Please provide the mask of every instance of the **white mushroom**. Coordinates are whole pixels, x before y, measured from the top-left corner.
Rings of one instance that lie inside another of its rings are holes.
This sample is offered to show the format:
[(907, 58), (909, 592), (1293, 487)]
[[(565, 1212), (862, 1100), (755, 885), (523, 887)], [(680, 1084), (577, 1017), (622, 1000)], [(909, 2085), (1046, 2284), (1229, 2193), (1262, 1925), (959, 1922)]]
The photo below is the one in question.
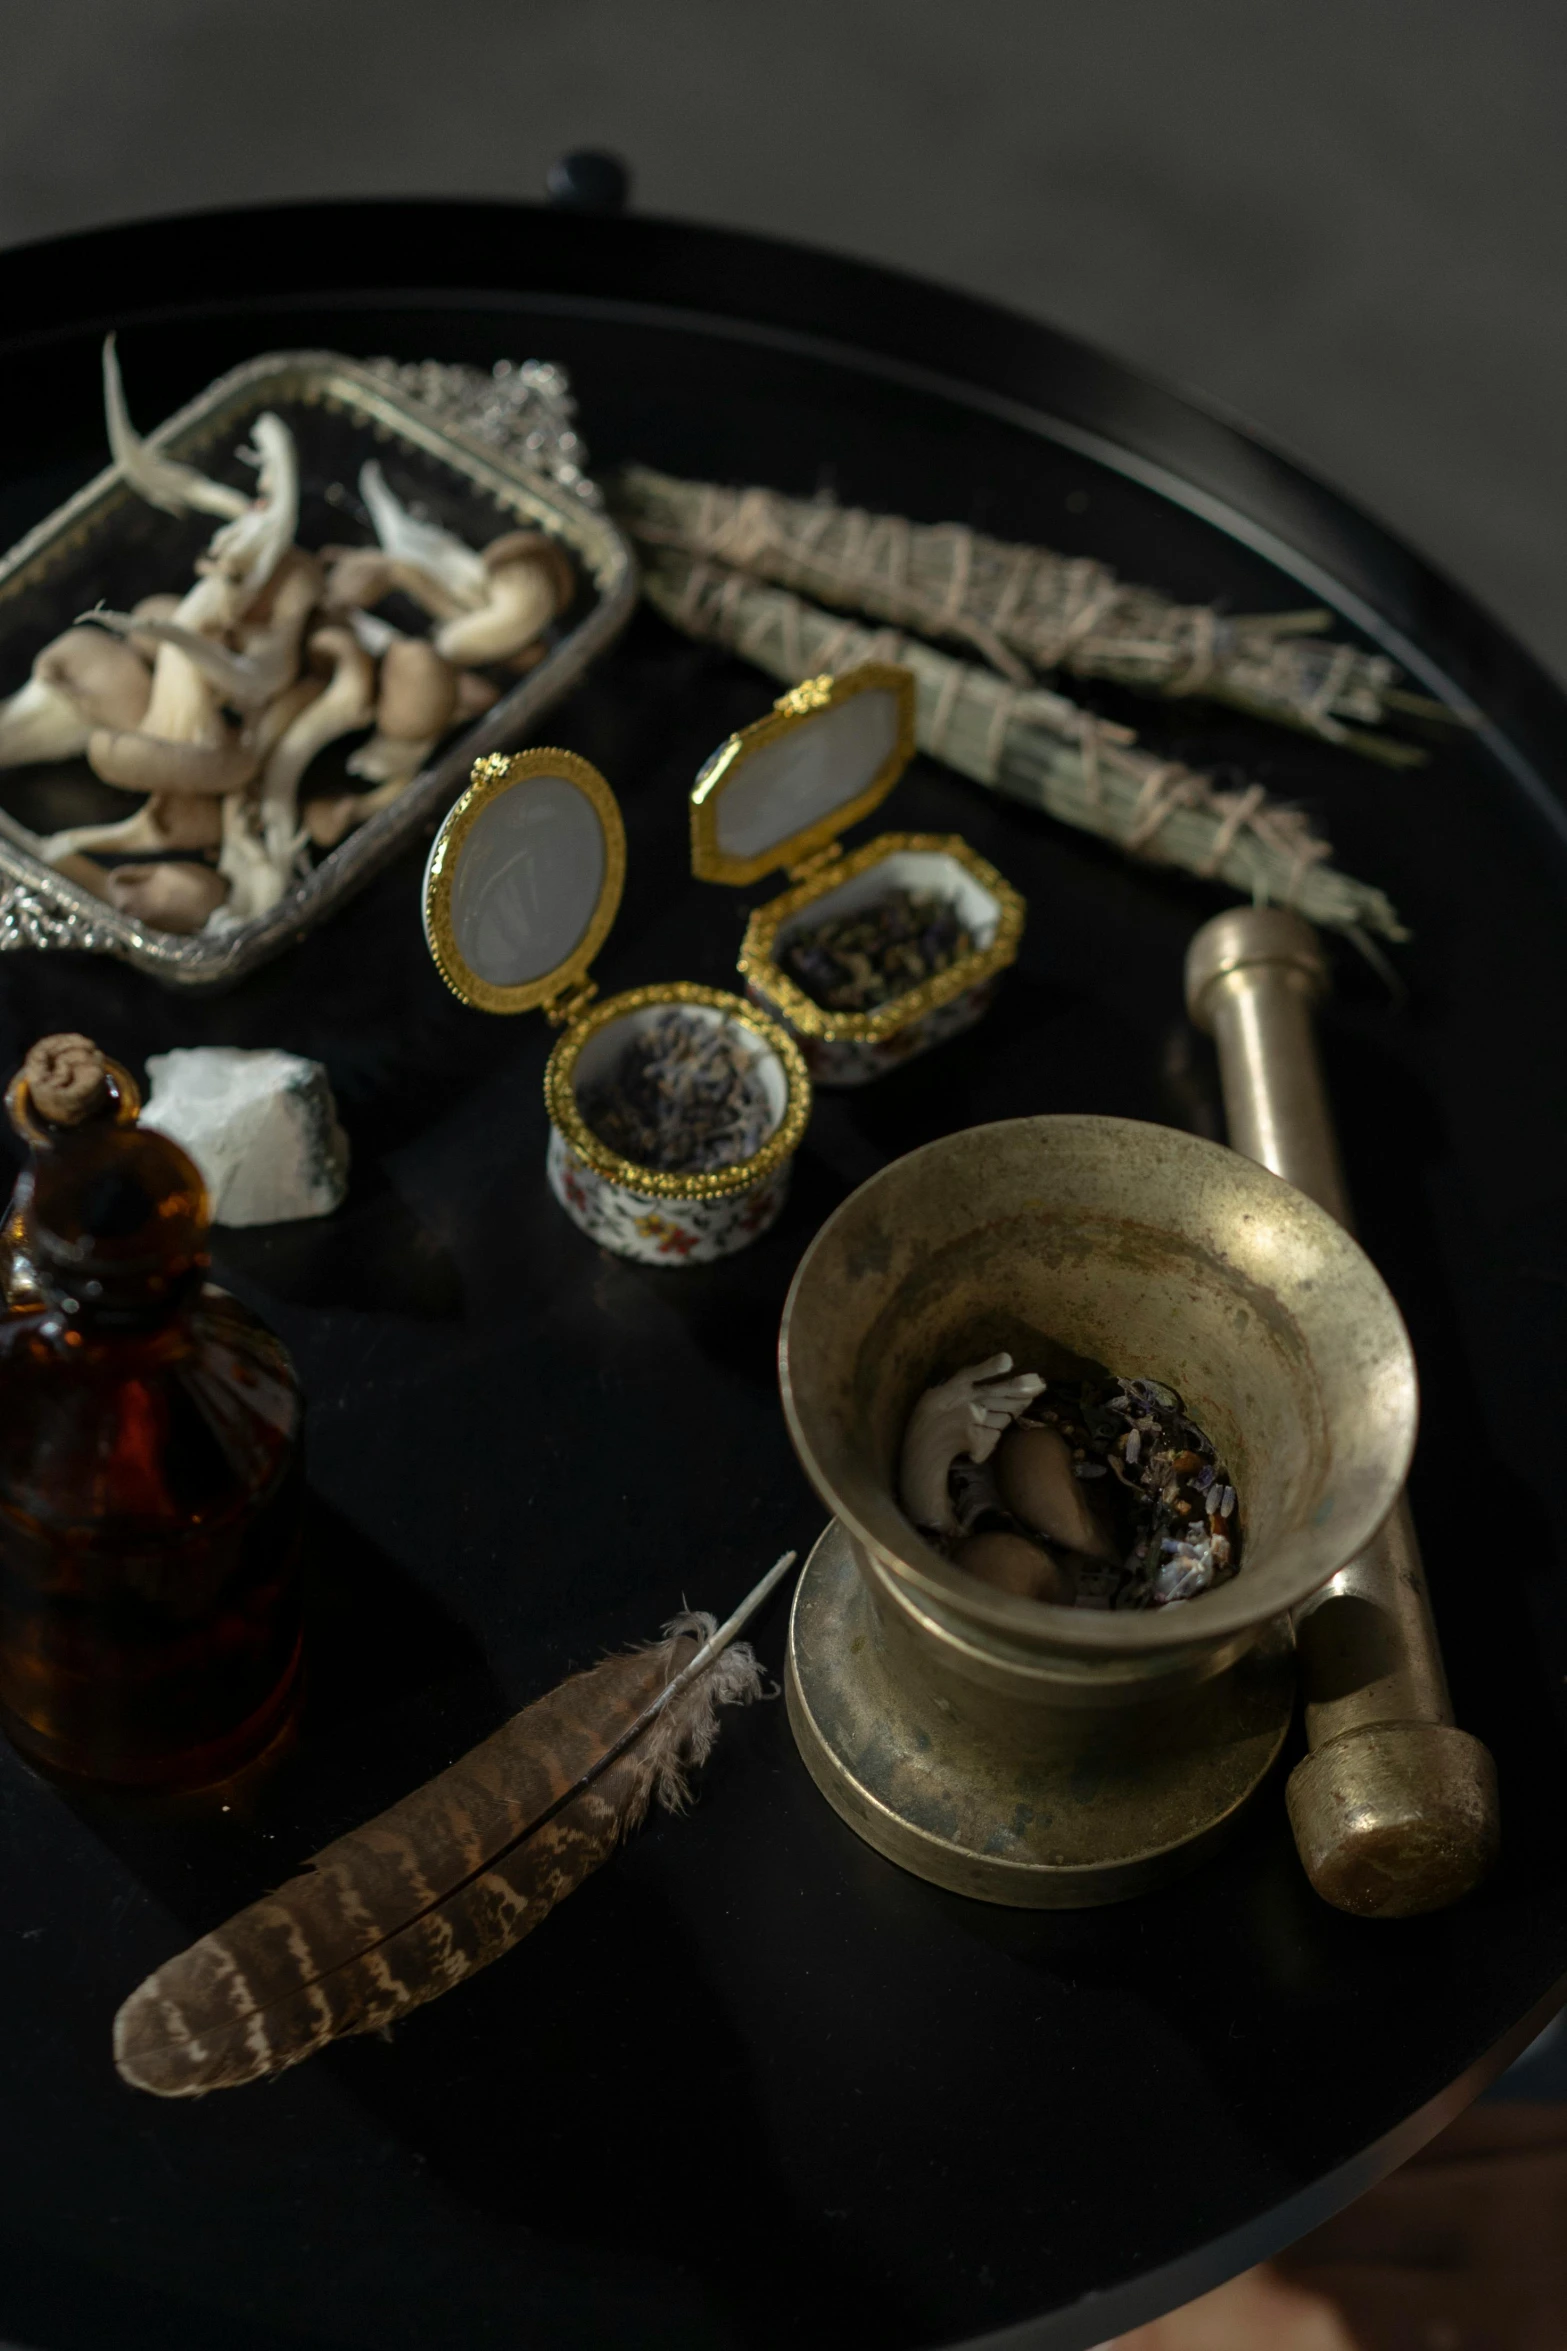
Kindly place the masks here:
[(221, 702), (240, 708), (257, 706), (271, 699), (285, 680), (269, 682), (260, 691), (253, 668), (216, 636), (183, 626), (175, 619), (140, 618), (99, 606), (89, 616), (104, 629), (120, 632), (127, 641), (138, 639), (151, 642), (159, 653), (167, 646), (178, 650), (207, 678)]
[(403, 636), (388, 647), (381, 661), (373, 737), (348, 760), (348, 772), (377, 784), (412, 778), (454, 720), (457, 697), (457, 672), (426, 640)]
[(216, 848), (221, 838), (221, 804), (215, 797), (192, 794), (153, 794), (130, 816), (113, 822), (84, 825), (49, 836), (39, 842), (37, 854), (60, 871), (82, 851), (130, 854)]
[[(143, 624), (160, 639), (147, 710), (137, 730), (95, 730), (87, 745), (88, 760), (103, 780), (133, 790), (225, 794), (245, 788), (260, 764), (250, 744), (223, 716), (224, 687), (214, 669), (227, 680), (223, 649), (209, 642), (240, 623), (261, 598), (290, 548), (274, 546), (279, 515), (291, 531), (297, 512), (297, 477), (291, 437), (279, 423), (282, 443), (273, 440), (263, 466), (264, 501), (216, 534), (197, 580), (179, 603), (172, 621)], [(230, 534), (248, 532), (257, 527), (245, 543)], [(258, 440), (263, 426), (277, 419), (257, 419)], [(316, 576), (307, 557), (304, 576)], [(227, 541), (228, 555), (217, 553)]]
[(379, 603), (395, 592), (405, 593), (435, 619), (446, 620), (470, 608), (447, 591), (439, 580), (410, 563), (395, 559), (378, 547), (330, 547), (322, 551), (328, 570), (323, 602), (331, 612), (351, 615)]
[[(103, 868), (84, 855), (66, 853), (48, 860), (61, 875), (100, 898), (106, 897), (106, 874)], [(49, 844), (5, 811), (0, 811), (0, 834), (17, 846), (43, 860)]]
[(329, 850), (337, 845), (351, 832), (402, 797), (412, 779), (403, 775), (362, 793), (313, 798), (303, 808), (304, 828), (311, 842), (320, 849)]
[(75, 704), (56, 687), (34, 676), (0, 705), (0, 768), (65, 760), (85, 751), (90, 729)]
[[(67, 855), (51, 862), (56, 872), (99, 898), (106, 898), (106, 870), (88, 857)], [(40, 853), (35, 847), (34, 854)]]
[[(226, 802), (212, 796), (168, 794), (151, 796), (133, 816), (113, 825), (87, 826), (57, 835), (40, 846), (40, 853), (59, 866), (62, 857), (78, 850), (162, 851), (218, 848), (225, 838)], [(252, 720), (245, 739), (261, 766), (293, 721), (326, 691), (325, 677), (311, 675), (298, 679)]]
[(218, 638), (241, 622), (260, 597), (291, 550), (298, 519), (298, 460), (292, 435), (281, 420), (267, 412), (254, 420), (254, 447), (241, 449), (238, 455), (261, 468), (257, 497), (249, 501), (236, 492), (232, 519), (219, 527), (196, 566), (198, 578), (163, 621)]
[(101, 628), (79, 625), (64, 632), (43, 649), (33, 664), (33, 676), (67, 696), (88, 726), (135, 727), (141, 723), (150, 699), (152, 681), (149, 666), (130, 645)]
[(994, 1466), (1001, 1501), (1014, 1517), (1052, 1543), (1114, 1565), (1120, 1560), (1116, 1544), (1085, 1483), (1076, 1476), (1071, 1446), (1058, 1427), (1045, 1425), (1011, 1429), (1001, 1441)]
[(325, 692), (327, 683), (325, 675), (307, 672), (283, 690), (278, 696), (250, 718), (245, 729), (246, 740), (263, 766), (281, 737), (299, 715)]
[[(306, 803), (303, 814), (305, 828), (312, 842), (321, 849), (333, 848), (350, 832), (401, 797), (434, 744), (429, 744), (413, 765), (367, 792), (315, 797)], [(486, 679), (470, 671), (456, 672), (456, 691), (452, 722), (459, 725), (489, 709), (498, 698), (498, 690)], [(374, 742), (348, 761), (349, 771), (358, 775), (370, 772), (364, 762)], [(416, 743), (404, 749), (419, 751)], [(399, 644), (416, 642), (399, 638)]]
[(74, 882), (99, 898), (107, 899), (107, 870), (90, 858), (84, 856), (61, 859), (55, 869), (64, 878)]
[[(243, 461), (258, 467), (258, 496), (215, 533), (204, 556), (198, 560), (198, 571), (226, 583), (234, 599), (225, 617), (229, 624), (243, 616), (290, 552), (298, 525), (298, 458), (293, 436), (281, 419), (267, 411), (257, 416), (252, 426), (253, 444), (237, 451)], [(182, 610), (180, 618), (190, 624), (190, 615)]]
[(209, 632), (183, 625), (177, 617), (150, 616), (141, 609), (127, 615), (98, 608), (90, 618), (131, 641), (174, 647), (202, 671), (223, 703), (242, 711), (255, 710), (270, 702), (293, 681), (298, 669), (300, 637), (320, 595), (321, 571), (316, 559), (300, 549), (290, 549), (242, 619), (229, 632), (239, 640), (237, 651)]
[(231, 929), (272, 909), (289, 884), (290, 867), (279, 868), (267, 851), (261, 835), (259, 805), (250, 793), (236, 793), (220, 802), (222, 831), (218, 868), (229, 884), (228, 900), (213, 911), (206, 928)]
[(568, 557), (558, 543), (539, 531), (508, 533), (485, 551), (486, 593), (480, 606), (443, 624), (434, 635), (436, 649), (460, 666), (517, 660), (532, 649), (574, 592), (574, 577)]
[[(139, 624), (151, 621), (173, 621), (182, 600), (177, 593), (157, 593), (141, 598), (131, 609), (131, 619)], [(131, 631), (127, 640), (150, 666), (155, 661), (158, 649), (157, 642), (138, 627)]]
[[(377, 661), (395, 644), (406, 640), (403, 632), (381, 617), (360, 607), (350, 605), (343, 608), (343, 617), (361, 645)], [(330, 606), (331, 598), (329, 589), (322, 600)]]
[(136, 433), (129, 419), (118, 361), (115, 335), (105, 337), (102, 355), (105, 414), (111, 452), (130, 486), (150, 503), (175, 515), (194, 510), (232, 519), (243, 515), (250, 503), (241, 490), (209, 480), (196, 469), (151, 449)]
[(310, 639), (310, 659), (332, 667), (327, 688), (278, 737), (261, 776), (261, 788), (256, 796), (263, 848), (281, 875), (280, 897), (301, 850), (301, 832), (298, 828), (298, 783), (319, 750), (370, 722), (376, 711), (376, 666), (350, 628), (318, 628)]
[(150, 671), (130, 648), (102, 630), (78, 626), (52, 641), (35, 659), (30, 681), (0, 706), (0, 767), (59, 761), (84, 752), (93, 725), (138, 723), (150, 695)]
[[(154, 793), (132, 815), (117, 822), (82, 826), (50, 837), (37, 844), (37, 853), (64, 871), (62, 860), (80, 851), (160, 852), (217, 848), (222, 838), (222, 803), (216, 795), (189, 793)], [(259, 769), (291, 722), (325, 691), (325, 677), (310, 675), (297, 680), (249, 722), (244, 739)]]
[(1002, 1352), (984, 1362), (966, 1368), (921, 1396), (912, 1413), (904, 1435), (900, 1459), (899, 1494), (903, 1509), (917, 1527), (955, 1535), (960, 1529), (948, 1492), (948, 1470), (961, 1454), (983, 1463), (993, 1453), (1002, 1436), (1046, 1383), (1035, 1374), (1011, 1375), (1012, 1355)]
[(141, 722), (136, 728), (96, 727), (86, 744), (89, 762), (102, 780), (131, 791), (223, 795), (243, 788), (256, 774), (258, 756), (223, 716), (215, 683), (178, 644), (162, 642), (152, 674), (151, 695)]
[(428, 603), (420, 584), (436, 595), (445, 611), (473, 611), (485, 601), (489, 580), (482, 557), (445, 528), (416, 519), (393, 495), (377, 463), (371, 460), (361, 470), (359, 487), (381, 547), (396, 565), (406, 567), (408, 578), (398, 583), (407, 585), (434, 614), (438, 604)]
[[(302, 639), (311, 615), (321, 600), (324, 576), (319, 558), (300, 548), (290, 547), (276, 567), (260, 597), (248, 609), (235, 630), (239, 651), (258, 679), (275, 681), (255, 698), (262, 703), (291, 683), (299, 671)], [(247, 701), (237, 707), (253, 707)]]
[(112, 904), (151, 926), (170, 933), (189, 935), (201, 930), (229, 893), (229, 883), (220, 873), (206, 863), (168, 862), (119, 866), (105, 876), (103, 893)]
[[(138, 729), (96, 729), (86, 745), (90, 764), (103, 780), (129, 790), (225, 795), (246, 787), (260, 763), (251, 747), (222, 715), (223, 689), (211, 673), (214, 666), (206, 642), (237, 626), (257, 603), (289, 551), (297, 516), (297, 460), (291, 435), (277, 418), (263, 415), (255, 422), (262, 495), (216, 534), (198, 568), (201, 575), (179, 603), (172, 621), (146, 624), (160, 639), (148, 707)], [(192, 654), (190, 633), (203, 641)]]

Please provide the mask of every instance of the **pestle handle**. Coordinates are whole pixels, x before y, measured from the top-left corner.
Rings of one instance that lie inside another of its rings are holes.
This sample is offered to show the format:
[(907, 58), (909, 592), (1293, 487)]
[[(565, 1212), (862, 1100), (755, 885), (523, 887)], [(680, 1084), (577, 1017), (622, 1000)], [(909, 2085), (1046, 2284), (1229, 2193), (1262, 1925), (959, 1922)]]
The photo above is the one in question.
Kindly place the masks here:
[[(1316, 1891), (1335, 1906), (1364, 1916), (1401, 1916), (1444, 1907), (1478, 1884), (1495, 1859), (1499, 1822), (1494, 1764), (1484, 1744), (1455, 1726), (1409, 1503), (1403, 1496), (1378, 1536), (1294, 1615), (1310, 1752), (1290, 1776), (1286, 1799), (1298, 1849)], [(1186, 967), (1187, 1004), (1193, 1020), (1216, 1039), (1231, 1144), (1318, 1201), (1345, 1226), (1354, 1229), (1314, 1035), (1313, 1008), (1328, 986), (1327, 963), (1311, 925), (1286, 909), (1236, 909), (1205, 924), (1192, 941)]]

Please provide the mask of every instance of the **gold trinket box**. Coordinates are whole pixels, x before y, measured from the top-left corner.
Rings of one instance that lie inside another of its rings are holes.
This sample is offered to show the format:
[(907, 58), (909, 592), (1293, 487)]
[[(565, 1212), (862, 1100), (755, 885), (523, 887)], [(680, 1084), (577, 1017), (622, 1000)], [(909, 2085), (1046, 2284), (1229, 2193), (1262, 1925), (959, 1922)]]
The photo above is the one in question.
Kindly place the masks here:
[[(424, 879), (423, 910), (427, 946), (445, 982), (464, 1003), (495, 1014), (541, 1009), (561, 1032), (546, 1071), (545, 1093), (550, 1122), (547, 1180), (568, 1216), (595, 1241), (625, 1257), (660, 1265), (699, 1264), (729, 1255), (768, 1230), (784, 1206), (793, 1159), (809, 1118), (812, 1088), (801, 1051), (776, 1021), (736, 994), (688, 983), (639, 987), (599, 1001), (590, 968), (613, 926), (624, 884), (625, 838), (618, 802), (603, 775), (569, 750), (537, 749), (475, 762), (471, 782), (435, 836)], [(607, 1078), (627, 1048), (674, 1008), (730, 1035), (766, 1098), (765, 1138), (748, 1157), (699, 1172), (643, 1166), (610, 1148), (583, 1115), (582, 1097)]]
[[(1027, 912), (1022, 897), (959, 836), (886, 833), (845, 856), (838, 837), (883, 803), (915, 752), (915, 683), (908, 669), (869, 662), (839, 677), (823, 676), (793, 688), (761, 720), (731, 736), (704, 766), (691, 793), (692, 863), (698, 878), (742, 887), (782, 868), (794, 886), (751, 914), (738, 965), (753, 1001), (796, 1038), (815, 1083), (832, 1089), (860, 1085), (973, 1025), (988, 1007), (1001, 973), (1016, 957)], [(782, 967), (792, 937), (827, 918), (868, 908), (897, 888), (935, 896), (957, 915), (974, 944), (946, 967), (867, 1011), (833, 1011), (816, 1002)]]

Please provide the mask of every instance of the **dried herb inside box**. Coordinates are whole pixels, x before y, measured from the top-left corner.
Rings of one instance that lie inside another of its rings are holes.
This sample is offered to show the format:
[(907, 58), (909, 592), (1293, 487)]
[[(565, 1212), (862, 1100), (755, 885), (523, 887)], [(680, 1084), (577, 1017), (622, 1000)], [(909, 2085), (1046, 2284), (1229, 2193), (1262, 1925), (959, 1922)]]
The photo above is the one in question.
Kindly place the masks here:
[(747, 1044), (727, 1022), (706, 1020), (695, 1009), (665, 1004), (620, 1047), (617, 1057), (593, 1083), (576, 1086), (577, 1108), (601, 1143), (625, 1160), (662, 1173), (707, 1173), (753, 1158), (772, 1129), (771, 1104)]
[(693, 868), (700, 878), (742, 886), (782, 869), (793, 886), (751, 915), (739, 963), (751, 998), (795, 1037), (816, 1083), (830, 1087), (859, 1085), (970, 1026), (984, 1014), (1002, 971), (1016, 958), (1025, 918), (1024, 901), (1003, 877), (958, 836), (889, 833), (845, 856), (838, 837), (882, 804), (903, 773), (915, 748), (915, 686), (910, 672), (893, 664), (867, 663), (839, 677), (817, 677), (780, 698), (768, 716), (729, 738), (703, 768), (691, 795)]
[(605, 777), (574, 753), (544, 749), (476, 762), (470, 786), (437, 833), (424, 880), (426, 942), (443, 977), (464, 1003), (498, 1014), (541, 1008), (561, 1032), (546, 1071), (549, 1184), (570, 1219), (600, 1245), (644, 1262), (676, 1266), (728, 1256), (768, 1229), (784, 1205), (793, 1159), (810, 1113), (811, 1083), (795, 1041), (752, 1004), (729, 992), (681, 982), (631, 989), (601, 1002), (589, 972), (619, 909), (626, 846), (618, 805)]
[(864, 905), (798, 925), (777, 950), (783, 972), (823, 1010), (856, 1013), (872, 1011), (935, 978), (975, 951), (975, 940), (955, 906), (935, 891), (890, 887)]

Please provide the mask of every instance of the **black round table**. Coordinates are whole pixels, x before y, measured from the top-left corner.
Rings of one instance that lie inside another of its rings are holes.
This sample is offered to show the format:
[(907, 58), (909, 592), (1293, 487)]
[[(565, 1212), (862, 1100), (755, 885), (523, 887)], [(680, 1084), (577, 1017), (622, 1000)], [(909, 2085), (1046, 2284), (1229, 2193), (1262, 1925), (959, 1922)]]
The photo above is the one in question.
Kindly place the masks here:
[[(1024, 1915), (944, 1896), (863, 1847), (814, 1793), (776, 1701), (731, 1718), (690, 1817), (658, 1820), (503, 1964), (381, 2040), (343, 2046), (272, 2085), (171, 2106), (126, 2091), (109, 2062), (111, 2015), (142, 1974), (562, 1675), (690, 1602), (720, 1610), (822, 1521), (782, 1429), (772, 1361), (778, 1311), (800, 1251), (839, 1198), (893, 1155), (961, 1124), (1030, 1111), (1093, 1109), (1219, 1131), (1215, 1074), (1179, 1010), (1183, 947), (1220, 895), (1118, 855), (920, 760), (886, 814), (901, 827), (961, 831), (1029, 897), (1020, 966), (982, 1028), (860, 1094), (820, 1100), (785, 1221), (749, 1253), (705, 1270), (649, 1271), (600, 1254), (560, 1216), (543, 1183), (545, 1026), (468, 1013), (444, 992), (420, 941), (415, 851), (294, 952), (228, 995), (183, 1000), (109, 962), (29, 953), (0, 964), (0, 1066), (46, 1029), (83, 1028), (132, 1065), (175, 1043), (278, 1045), (325, 1061), (355, 1150), (350, 1203), (329, 1221), (219, 1235), (218, 1272), (286, 1335), (310, 1393), (313, 1682), (298, 1756), (247, 1810), (173, 1813), (64, 1793), (0, 1754), (0, 2333), (39, 2351), (443, 2351), (1088, 2345), (1218, 2283), (1353, 2197), (1470, 2099), (1561, 1999), (1567, 1935), (1560, 1714), (1567, 1677), (1562, 1485), (1567, 1237), (1559, 967), (1567, 904), (1567, 703), (1487, 617), (1368, 520), (1231, 425), (1047, 330), (937, 288), (791, 247), (639, 219), (427, 202), (284, 208), (134, 227), (0, 256), (8, 408), (0, 535), (7, 544), (103, 461), (96, 341), (115, 325), (138, 416), (159, 417), (232, 362), (277, 346), (568, 365), (593, 459), (777, 485), (1093, 553), (1179, 594), (1246, 609), (1330, 603), (1345, 629), (1475, 702), (1485, 721), (1409, 775), (1195, 704), (1091, 699), (1175, 753), (1302, 800), (1352, 869), (1388, 887), (1416, 936), (1394, 956), (1407, 1001), (1345, 953), (1326, 1048), (1362, 1232), (1410, 1318), (1426, 1394), (1414, 1496), (1461, 1721), (1491, 1741), (1501, 1771), (1507, 1848), (1495, 1880), (1452, 1914), (1398, 1925), (1358, 1924), (1314, 1900), (1273, 1800), (1227, 1853), (1167, 1892), (1101, 1912)], [(547, 730), (606, 770), (627, 813), (630, 883), (600, 981), (731, 980), (745, 905), (688, 879), (684, 795), (705, 753), (776, 690), (745, 664), (685, 642), (646, 612)], [(774, 1605), (757, 1638), (776, 1667), (785, 1609)]]

